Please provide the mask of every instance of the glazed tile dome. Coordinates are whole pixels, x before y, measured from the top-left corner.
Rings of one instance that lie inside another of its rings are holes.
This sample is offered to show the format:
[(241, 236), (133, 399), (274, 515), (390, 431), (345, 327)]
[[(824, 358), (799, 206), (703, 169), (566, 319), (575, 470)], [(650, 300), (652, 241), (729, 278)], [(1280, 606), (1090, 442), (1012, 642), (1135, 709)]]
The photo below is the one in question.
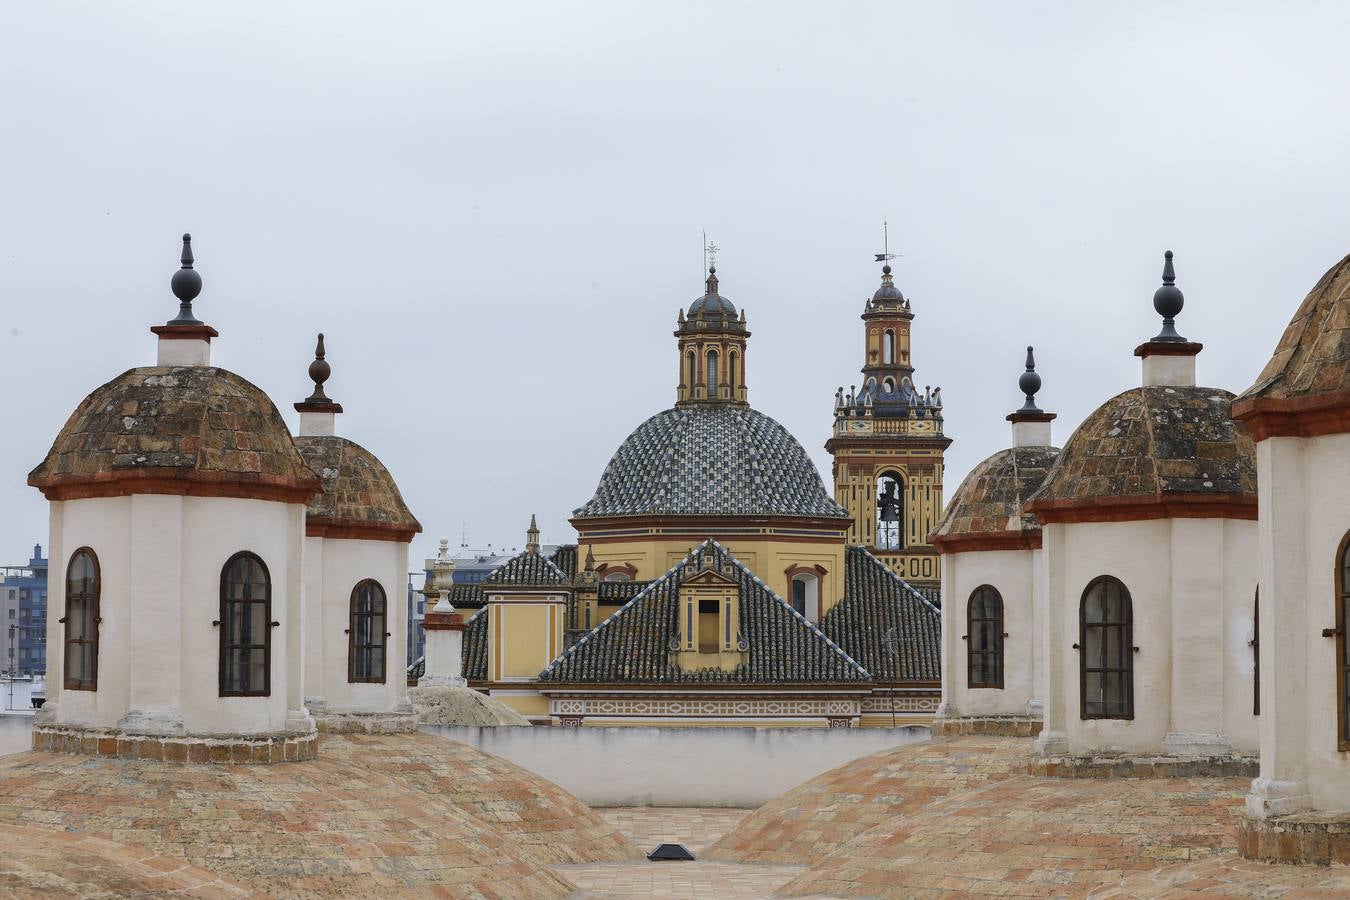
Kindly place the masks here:
[(712, 316), (735, 317), (737, 313), (736, 309), (732, 302), (718, 293), (718, 281), (715, 268), (711, 268), (706, 283), (706, 293), (696, 298), (690, 306), (688, 312), (689, 317)]
[(339, 436), (297, 436), (295, 443), (303, 460), (320, 479), (321, 489), (308, 504), (306, 529), (312, 534), (319, 530), (331, 537), (384, 537), (395, 540), (409, 541), (423, 529), (408, 508), (394, 479), (378, 458), (355, 442)]
[(884, 265), (883, 270), (883, 277), (882, 282), (872, 297), (873, 304), (890, 305), (903, 304), (904, 298), (900, 290), (894, 283), (890, 265)]
[(230, 371), (208, 366), (135, 367), (88, 395), (65, 424), (42, 463), (30, 473), (28, 482), (53, 500), (141, 493), (157, 493), (264, 498), (306, 503), (318, 488), (318, 480), (303, 461), (279, 412), (264, 391)]
[[(1182, 506), (1194, 507), (1192, 514), (1255, 518), (1256, 482), (1254, 445), (1228, 415), (1233, 395), (1222, 389), (1187, 386), (1157, 386), (1131, 389), (1107, 401), (1083, 422), (1065, 445), (1042, 487), (1031, 497), (1028, 507), (1043, 523), (1055, 510), (1097, 507), (1138, 507), (1141, 518), (1183, 515)], [(1242, 515), (1218, 510), (1227, 505), (1244, 511)], [(1112, 518), (1133, 518), (1137, 516), (1122, 514)]]
[(938, 546), (954, 551), (966, 544), (972, 548), (998, 549), (999, 544), (1007, 544), (1009, 549), (1017, 545), (1034, 545), (1040, 534), (1040, 525), (1035, 516), (1025, 510), (1023, 504), (1042, 484), (1060, 453), (1058, 448), (1046, 446), (1024, 446), (999, 451), (976, 466), (961, 483), (948, 505), (943, 518), (930, 538)]
[(847, 513), (828, 496), (816, 467), (796, 439), (777, 421), (748, 407), (734, 404), (700, 404), (669, 409), (650, 418), (629, 435), (608, 463), (592, 499), (573, 513), (578, 518), (651, 515), (773, 516), (847, 518)]

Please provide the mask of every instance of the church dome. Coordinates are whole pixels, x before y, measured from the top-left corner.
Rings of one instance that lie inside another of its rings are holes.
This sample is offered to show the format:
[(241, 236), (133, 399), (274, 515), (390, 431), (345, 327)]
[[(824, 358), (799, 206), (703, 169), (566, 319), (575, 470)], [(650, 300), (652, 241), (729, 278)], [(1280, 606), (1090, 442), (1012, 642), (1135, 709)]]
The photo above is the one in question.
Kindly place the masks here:
[(705, 294), (695, 299), (689, 308), (688, 313), (689, 318), (714, 316), (735, 317), (737, 313), (736, 309), (732, 302), (718, 293), (718, 281), (715, 268), (710, 268), (706, 284)]
[(731, 404), (699, 404), (664, 410), (647, 420), (628, 436), (607, 465), (593, 498), (573, 513), (578, 518), (651, 515), (692, 516), (771, 516), (847, 518), (847, 513), (828, 496), (816, 468), (801, 445), (779, 422), (747, 406)]
[(368, 538), (382, 536), (395, 540), (410, 541), (422, 528), (407, 506), (393, 477), (376, 456), (355, 442), (339, 436), (297, 436), (295, 443), (303, 460), (320, 480), (321, 489), (308, 504), (306, 525), (311, 535), (320, 529), (328, 537)]
[(904, 304), (904, 298), (898, 287), (894, 284), (891, 266), (887, 264), (883, 268), (883, 277), (882, 282), (872, 297), (872, 303), (882, 305), (900, 305)]
[(1047, 446), (1024, 446), (999, 451), (976, 466), (961, 483), (948, 505), (944, 517), (931, 537), (932, 542), (953, 551), (964, 549), (999, 549), (1002, 544), (1010, 548), (1034, 540), (1040, 535), (1040, 526), (1035, 517), (1023, 508), (1024, 502), (1040, 487), (1060, 453), (1058, 448)]
[(129, 370), (88, 395), (65, 424), (42, 463), (30, 473), (28, 482), (53, 500), (150, 493), (262, 498), (306, 503), (318, 488), (318, 480), (301, 458), (284, 421), (269, 397), (252, 383), (225, 369), (199, 365), (142, 367)]
[(1252, 440), (1230, 418), (1231, 393), (1222, 389), (1188, 386), (1156, 386), (1131, 389), (1107, 401), (1081, 424), (1066, 444), (1042, 486), (1032, 497), (1027, 507), (1043, 521), (1061, 511), (1113, 507), (1112, 519), (1149, 518), (1182, 515), (1234, 517), (1233, 507), (1239, 507), (1255, 519), (1256, 501), (1255, 455)]

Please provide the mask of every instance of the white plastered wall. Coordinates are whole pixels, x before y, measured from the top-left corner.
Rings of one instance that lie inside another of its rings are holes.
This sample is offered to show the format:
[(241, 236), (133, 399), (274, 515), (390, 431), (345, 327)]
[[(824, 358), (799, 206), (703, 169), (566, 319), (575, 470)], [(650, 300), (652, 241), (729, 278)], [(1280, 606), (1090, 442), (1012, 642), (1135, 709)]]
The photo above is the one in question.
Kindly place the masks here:
[[(306, 626), (305, 691), (306, 703), (316, 699), (315, 707), (333, 712), (392, 712), (406, 703), (406, 651), (408, 544), (400, 541), (340, 539), (307, 536), (305, 555)], [(351, 593), (358, 583), (367, 579), (377, 581), (385, 592), (388, 640), (385, 683), (349, 683), (349, 629)]]
[[(1038, 713), (1040, 697), (1037, 670), (1039, 635), (1036, 598), (1035, 559), (1039, 550), (992, 550), (946, 553), (942, 555), (943, 716), (1022, 716)], [(1002, 597), (1004, 620), (1004, 688), (968, 688), (967, 623), (967, 608), (970, 595), (981, 585), (993, 586)]]
[[(1157, 754), (1206, 754), (1256, 750), (1258, 724), (1252, 710), (1252, 651), (1250, 645), (1254, 594), (1257, 579), (1256, 522), (1229, 519), (1162, 519), (1136, 522), (1051, 524), (1042, 527), (1047, 589), (1046, 668), (1046, 724), (1040, 742), (1044, 752), (1089, 755), (1094, 753)], [(1101, 574), (1117, 577), (1130, 592), (1133, 613), (1134, 719), (1082, 719), (1079, 672), (1079, 605), (1086, 585)]]
[(1339, 434), (1308, 438), (1275, 437), (1257, 443), (1261, 579), (1261, 770), (1248, 797), (1248, 810), (1257, 815), (1278, 815), (1310, 808), (1337, 812), (1350, 809), (1350, 752), (1337, 751), (1336, 641), (1321, 634), (1335, 625), (1337, 551), (1350, 526), (1350, 478), (1345, 477), (1350, 459), (1350, 435)]
[[(48, 617), (48, 697), (58, 723), (167, 733), (246, 734), (279, 731), (301, 718), (301, 671), (289, 661), (301, 659), (300, 606), (304, 505), (257, 500), (145, 494), (52, 502), (50, 517), (51, 576), (48, 596), (53, 614)], [(264, 697), (219, 697), (219, 628), (211, 624), (220, 617), (219, 593), (222, 568), (234, 553), (246, 550), (257, 554), (269, 569), (272, 591), (272, 620), (282, 623), (272, 631), (270, 696)], [(72, 552), (86, 546), (97, 553), (101, 578), (98, 679), (96, 692), (63, 690), (63, 631), (65, 570)]]

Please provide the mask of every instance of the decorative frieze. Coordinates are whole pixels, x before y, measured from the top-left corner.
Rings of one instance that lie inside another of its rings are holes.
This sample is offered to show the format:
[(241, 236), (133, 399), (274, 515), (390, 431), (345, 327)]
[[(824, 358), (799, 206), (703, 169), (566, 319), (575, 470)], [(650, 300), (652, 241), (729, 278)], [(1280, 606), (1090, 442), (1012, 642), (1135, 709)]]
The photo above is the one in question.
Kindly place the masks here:
[(620, 698), (596, 697), (592, 698), (559, 698), (550, 700), (550, 714), (561, 720), (588, 716), (657, 717), (722, 717), (741, 718), (828, 717), (852, 719), (861, 713), (858, 699), (816, 698), (775, 699), (771, 698)]

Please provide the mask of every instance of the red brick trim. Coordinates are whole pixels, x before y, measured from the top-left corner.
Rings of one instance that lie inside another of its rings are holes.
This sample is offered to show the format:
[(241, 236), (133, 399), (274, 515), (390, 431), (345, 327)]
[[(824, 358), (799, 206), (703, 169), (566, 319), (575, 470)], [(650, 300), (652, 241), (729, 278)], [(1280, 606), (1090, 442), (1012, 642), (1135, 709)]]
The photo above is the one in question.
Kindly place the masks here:
[(103, 472), (87, 476), (60, 476), (58, 480), (43, 483), (30, 477), (28, 484), (39, 489), (49, 501), (150, 494), (255, 499), (289, 503), (307, 503), (321, 488), (317, 478), (300, 480), (260, 474), (229, 473), (154, 467)]
[(605, 580), (605, 576), (619, 572), (626, 574), (631, 579), (636, 579), (638, 568), (629, 563), (613, 564), (605, 563), (598, 566), (596, 570), (596, 574), (601, 581)]
[(467, 624), (462, 614), (457, 612), (451, 613), (436, 612), (432, 610), (426, 612), (422, 623), (423, 630), (440, 630), (463, 631)]
[(330, 400), (322, 402), (312, 402), (304, 401), (293, 404), (295, 410), (302, 413), (342, 413), (343, 409), (341, 405)]
[(1134, 351), (1134, 355), (1141, 357), (1156, 356), (1197, 356), (1203, 348), (1203, 344), (1195, 342), (1159, 341), (1148, 341), (1137, 346)]
[(310, 537), (320, 537), (330, 539), (359, 540), (375, 540), (407, 543), (412, 541), (415, 535), (422, 531), (420, 525), (413, 527), (398, 524), (354, 523), (341, 523), (331, 519), (319, 517), (306, 517), (306, 535)]
[(219, 336), (218, 331), (212, 327), (204, 324), (196, 325), (170, 325), (154, 326), (150, 330), (159, 337), (166, 340), (204, 340), (208, 342), (213, 338)]
[(1042, 537), (1040, 529), (1031, 531), (993, 532), (995, 533), (939, 536), (930, 538), (932, 544), (936, 546), (940, 554), (964, 552), (1005, 550), (1033, 550), (1042, 548)]
[(799, 574), (811, 575), (821, 579), (828, 574), (828, 570), (821, 565), (807, 566), (797, 564), (787, 567), (784, 571), (789, 580)]
[(1289, 398), (1251, 398), (1234, 401), (1231, 408), (1231, 417), (1240, 423), (1256, 442), (1278, 436), (1311, 437), (1330, 434), (1350, 433), (1350, 390)]
[(1253, 521), (1257, 519), (1257, 500), (1255, 496), (1243, 494), (1202, 494), (1184, 493), (1161, 496), (1107, 497), (1033, 501), (1025, 506), (1026, 510), (1035, 514), (1042, 524), (1063, 523), (1137, 521), (1170, 518), (1227, 518)]

